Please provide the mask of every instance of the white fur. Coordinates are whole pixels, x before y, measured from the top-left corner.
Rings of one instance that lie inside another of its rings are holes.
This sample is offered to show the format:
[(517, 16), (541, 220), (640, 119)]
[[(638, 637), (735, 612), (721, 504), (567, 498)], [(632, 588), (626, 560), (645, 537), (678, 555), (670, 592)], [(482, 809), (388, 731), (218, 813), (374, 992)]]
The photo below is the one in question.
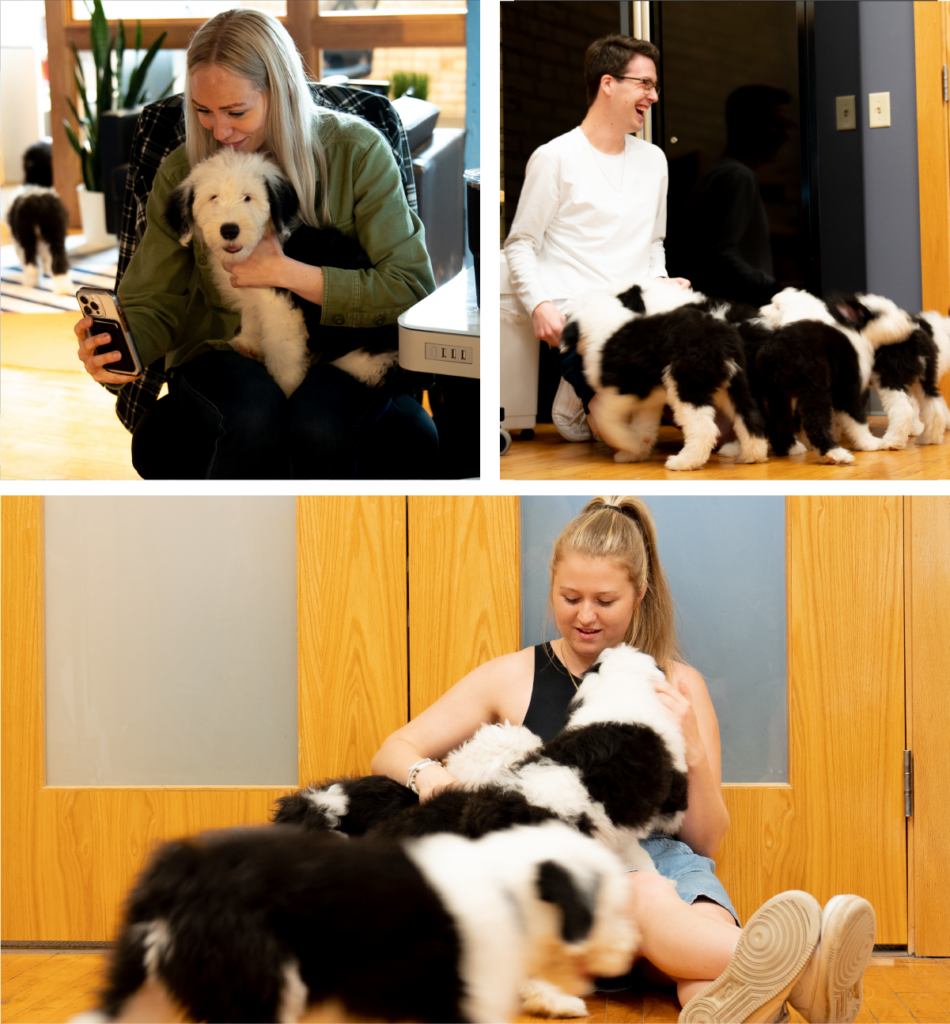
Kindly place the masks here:
[(143, 940), (144, 956), (144, 964), (146, 971), (150, 978), (156, 978), (158, 963), (166, 951), (170, 949), (171, 943), (171, 933), (166, 920), (157, 920), (146, 926), (146, 935)]
[[(181, 187), (194, 189), (192, 209), (194, 232), (210, 251), (212, 274), (224, 304), (241, 313), (241, 331), (231, 342), (232, 346), (262, 359), (268, 371), (287, 396), (291, 395), (302, 382), (311, 364), (311, 356), (307, 346), (308, 336), (302, 311), (295, 307), (290, 297), (271, 288), (253, 287), (235, 288), (221, 262), (239, 263), (249, 258), (257, 245), (273, 229), (266, 183), (284, 177), (277, 165), (257, 153), (237, 153), (229, 149), (223, 149), (214, 156), (196, 166)], [(223, 225), (236, 225), (240, 233), (230, 240), (221, 235)], [(192, 240), (192, 234), (188, 231), (180, 239), (184, 246)]]
[[(916, 438), (917, 444), (933, 444), (942, 442), (945, 430), (950, 430), (950, 410), (944, 397), (928, 398), (918, 383), (911, 388), (912, 397), (916, 400), (924, 430)], [(938, 352), (937, 369), (937, 384), (950, 372), (950, 317), (944, 317), (935, 311), (922, 312), (920, 316), (929, 323), (933, 331), (933, 339)]]
[(277, 1012), (277, 1020), (282, 1024), (296, 1024), (304, 1014), (307, 1008), (309, 990), (299, 974), (299, 966), (295, 959), (285, 964), (283, 969), (284, 983)]
[[(507, 725), (483, 727), (457, 753), (450, 754), (445, 764), (456, 779), (469, 789), (489, 782), (521, 792), (532, 805), (545, 807), (569, 822), (586, 815), (593, 825), (594, 835), (618, 856), (628, 869), (655, 871), (655, 866), (638, 841), (654, 831), (677, 832), (684, 814), (656, 817), (644, 828), (635, 830), (614, 825), (601, 802), (593, 800), (583, 783), (579, 771), (546, 758), (520, 765), (517, 750), (532, 751), (533, 734), (523, 727)], [(666, 678), (652, 657), (626, 645), (605, 650), (598, 660), (598, 671), (587, 674), (578, 689), (579, 708), (568, 718), (566, 729), (603, 722), (640, 723), (654, 730), (663, 739), (678, 771), (686, 772), (685, 745), (680, 730), (658, 698), (653, 684)]]
[(637, 315), (623, 305), (615, 295), (608, 291), (599, 290), (584, 293), (572, 302), (568, 311), (569, 318), (577, 318), (581, 329), (577, 348), (583, 359), (585, 377), (592, 388), (597, 391), (600, 386), (600, 369), (603, 344), (625, 324)]
[(662, 376), (666, 389), (666, 399), (671, 408), (674, 420), (684, 433), (684, 445), (680, 452), (667, 458), (665, 465), (667, 469), (685, 471), (699, 469), (707, 462), (719, 436), (719, 431), (715, 423), (714, 409), (708, 406), (700, 407), (681, 401), (675, 382), (667, 368)]
[[(474, 842), (455, 835), (439, 834), (406, 844), (407, 854), (415, 861), (456, 921), (462, 945), (460, 972), (466, 991), (464, 1005), (469, 1021), (507, 1021), (518, 1012), (520, 988), (530, 976), (557, 986), (547, 1009), (535, 1003), (534, 1012), (553, 1012), (565, 992), (576, 996), (590, 988), (585, 973), (618, 974), (628, 968), (636, 946), (636, 933), (624, 912), (626, 899), (620, 865), (603, 847), (559, 822), (551, 822), (538, 826), (523, 826), (491, 833)], [(559, 909), (539, 898), (537, 887), (538, 867), (549, 859), (564, 867), (583, 890), (597, 893), (593, 927), (585, 941), (567, 944), (562, 937)]]
[(331, 828), (335, 829), (339, 827), (340, 819), (347, 814), (349, 807), (349, 800), (343, 788), (338, 782), (323, 790), (316, 790), (310, 789), (305, 791), (306, 799), (316, 807), (323, 810), (327, 816), (328, 822)]
[(507, 721), (503, 724), (483, 724), (470, 739), (451, 752), (445, 759), (445, 768), (456, 779), (471, 787), (495, 782), (521, 758), (541, 745), (542, 741), (538, 736), (523, 726), (513, 726)]

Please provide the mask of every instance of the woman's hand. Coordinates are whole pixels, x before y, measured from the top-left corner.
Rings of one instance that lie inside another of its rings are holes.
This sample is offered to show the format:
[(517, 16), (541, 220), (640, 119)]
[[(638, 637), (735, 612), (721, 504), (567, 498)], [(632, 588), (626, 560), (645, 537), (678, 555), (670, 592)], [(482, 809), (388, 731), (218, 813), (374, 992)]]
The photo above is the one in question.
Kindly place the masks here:
[(459, 788), (459, 782), (444, 768), (440, 765), (427, 765), (417, 772), (415, 780), (416, 787), (419, 792), (420, 803), (424, 803), (446, 789)]
[(85, 317), (74, 325), (74, 331), (79, 342), (78, 357), (83, 363), (85, 369), (95, 381), (102, 383), (124, 384), (131, 380), (140, 379), (124, 374), (120, 375), (108, 371), (108, 364), (122, 360), (123, 353), (117, 350), (95, 355), (96, 348), (111, 342), (111, 337), (107, 334), (86, 336), (93, 326), (92, 317)]
[(683, 278), (679, 277), (673, 278), (659, 278), (671, 281), (678, 284), (680, 287), (685, 289), (690, 287), (691, 283), (688, 279)]
[(274, 234), (269, 234), (262, 238), (248, 258), (240, 262), (223, 262), (222, 266), (231, 276), (231, 284), (236, 287), (289, 287), (287, 281), (289, 264), (294, 262), (285, 256), (279, 242)]
[(686, 749), (685, 753), (687, 766), (691, 767), (706, 761), (706, 751), (700, 732), (697, 718), (688, 687), (684, 679), (680, 678), (676, 687), (669, 683), (654, 683), (655, 689), (661, 702), (672, 715), (684, 738)]

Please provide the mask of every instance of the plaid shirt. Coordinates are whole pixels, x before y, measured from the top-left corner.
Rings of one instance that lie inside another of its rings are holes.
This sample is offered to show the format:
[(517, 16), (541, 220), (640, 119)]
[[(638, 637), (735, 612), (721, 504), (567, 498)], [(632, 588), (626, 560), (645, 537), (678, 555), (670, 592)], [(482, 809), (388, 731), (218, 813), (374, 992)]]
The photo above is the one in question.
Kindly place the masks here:
[[(144, 108), (139, 118), (133, 139), (119, 236), (119, 254), (115, 287), (117, 287), (146, 228), (146, 206), (155, 176), (162, 161), (174, 150), (185, 142), (185, 124), (182, 95), (176, 95), (150, 104)], [(407, 136), (400, 117), (388, 99), (378, 94), (351, 87), (309, 83), (313, 97), (318, 106), (359, 116), (376, 128), (391, 145), (400, 173), (407, 201), (412, 211), (417, 212), (416, 190)], [(159, 360), (147, 367), (142, 378), (125, 384), (117, 393), (116, 414), (130, 432), (155, 402), (165, 381), (164, 360)]]

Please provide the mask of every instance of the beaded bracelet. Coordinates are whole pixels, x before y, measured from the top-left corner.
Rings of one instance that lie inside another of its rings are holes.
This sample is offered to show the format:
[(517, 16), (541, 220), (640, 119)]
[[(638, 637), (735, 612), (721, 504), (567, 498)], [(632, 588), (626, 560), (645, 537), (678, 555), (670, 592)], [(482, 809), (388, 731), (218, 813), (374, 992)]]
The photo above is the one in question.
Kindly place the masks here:
[(428, 758), (423, 758), (411, 766), (409, 770), (406, 785), (415, 795), (420, 795), (415, 782), (417, 773), (428, 766), (433, 765), (441, 766), (441, 762)]

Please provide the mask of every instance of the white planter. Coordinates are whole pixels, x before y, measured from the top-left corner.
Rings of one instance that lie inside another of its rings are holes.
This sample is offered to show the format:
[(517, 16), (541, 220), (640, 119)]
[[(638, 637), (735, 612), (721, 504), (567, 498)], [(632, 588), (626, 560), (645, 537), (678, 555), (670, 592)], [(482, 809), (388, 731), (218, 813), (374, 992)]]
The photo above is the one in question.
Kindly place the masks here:
[(117, 246), (118, 240), (116, 235), (108, 233), (106, 229), (105, 204), (104, 193), (86, 191), (85, 186), (81, 184), (77, 186), (77, 191), (85, 240), (84, 251), (100, 250)]

